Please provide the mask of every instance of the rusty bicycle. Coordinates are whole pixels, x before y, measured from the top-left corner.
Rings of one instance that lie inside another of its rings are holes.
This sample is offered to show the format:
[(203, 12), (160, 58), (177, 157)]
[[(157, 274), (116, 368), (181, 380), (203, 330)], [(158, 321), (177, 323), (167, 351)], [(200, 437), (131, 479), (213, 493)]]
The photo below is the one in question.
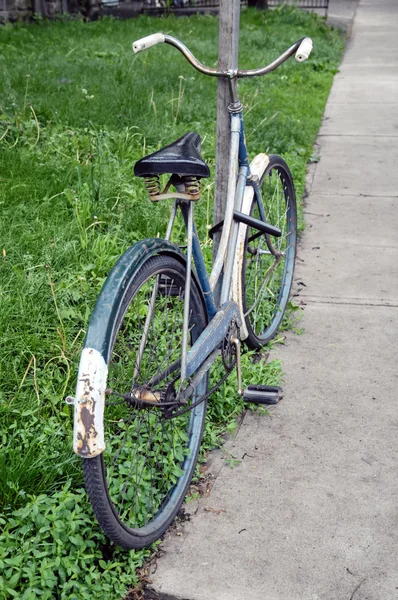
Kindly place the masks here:
[[(200, 155), (200, 136), (193, 131), (135, 163), (135, 175), (143, 178), (151, 201), (173, 200), (165, 239), (153, 238), (138, 242), (122, 255), (105, 281), (89, 323), (81, 356), (75, 397), (67, 400), (74, 405), (74, 451), (82, 458), (86, 487), (96, 517), (106, 535), (114, 542), (126, 548), (143, 548), (161, 537), (176, 515), (184, 499), (195, 469), (204, 426), (208, 398), (236, 367), (238, 377), (238, 392), (248, 402), (270, 404), (278, 402), (280, 389), (262, 385), (252, 385), (242, 390), (240, 360), (241, 341), (251, 348), (259, 348), (273, 338), (282, 320), (289, 298), (296, 254), (297, 222), (295, 193), (290, 171), (281, 156), (259, 154), (249, 163), (244, 133), (243, 108), (238, 96), (237, 79), (267, 75), (294, 54), (299, 62), (308, 58), (312, 48), (311, 38), (300, 39), (269, 65), (255, 70), (220, 70), (202, 65), (182, 42), (168, 35), (157, 33), (133, 43), (136, 54), (162, 42), (179, 50), (196, 70), (206, 75), (227, 78), (230, 91), (230, 122), (229, 175), (224, 219), (209, 231), (220, 235), (219, 248), (208, 277), (194, 221), (193, 206), (200, 198), (200, 180), (210, 176), (209, 167)], [(181, 211), (186, 229), (186, 251), (170, 241), (177, 211)], [(224, 373), (213, 389), (209, 389), (209, 369), (221, 354)], [(161, 189), (160, 176), (168, 176), (167, 184)]]

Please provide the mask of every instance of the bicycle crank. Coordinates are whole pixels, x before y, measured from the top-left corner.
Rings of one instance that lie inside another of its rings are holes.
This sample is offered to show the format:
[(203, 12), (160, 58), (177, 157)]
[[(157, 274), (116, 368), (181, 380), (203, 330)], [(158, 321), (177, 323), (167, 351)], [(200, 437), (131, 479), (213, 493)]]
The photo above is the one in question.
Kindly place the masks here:
[(238, 394), (243, 396), (244, 401), (248, 403), (272, 405), (277, 404), (283, 397), (282, 389), (278, 386), (256, 385), (248, 385), (242, 392), (242, 379), (240, 353), (240, 340), (236, 337), (231, 337), (231, 344), (235, 347), (236, 365), (238, 384)]
[(243, 395), (242, 388), (241, 362), (240, 357), (240, 340), (236, 337), (232, 337), (231, 339), (231, 343), (235, 348), (236, 366), (238, 385), (238, 393), (241, 397)]

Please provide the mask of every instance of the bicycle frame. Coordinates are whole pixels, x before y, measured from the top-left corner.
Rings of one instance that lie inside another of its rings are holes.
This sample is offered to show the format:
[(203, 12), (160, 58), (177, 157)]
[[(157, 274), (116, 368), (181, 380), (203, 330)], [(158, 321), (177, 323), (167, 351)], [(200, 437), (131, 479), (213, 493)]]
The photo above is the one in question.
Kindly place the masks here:
[[(187, 272), (184, 301), (184, 314), (182, 348), (180, 397), (183, 401), (201, 380), (212, 365), (226, 336), (234, 322), (239, 328), (240, 338), (245, 340), (248, 335), (242, 301), (242, 274), (243, 255), (248, 224), (265, 233), (269, 250), (273, 253), (267, 235), (282, 235), (278, 229), (266, 223), (266, 216), (258, 185), (269, 161), (268, 155), (260, 154), (249, 164), (245, 141), (242, 108), (237, 95), (237, 78), (259, 76), (271, 72), (295, 53), (297, 61), (301, 62), (309, 56), (312, 46), (311, 38), (302, 38), (270, 64), (260, 69), (219, 71), (202, 65), (183, 43), (170, 36), (158, 33), (133, 43), (134, 52), (139, 52), (160, 42), (164, 42), (176, 47), (198, 71), (211, 76), (227, 78), (230, 84), (231, 102), (228, 108), (231, 115), (231, 136), (229, 160), (229, 169), (225, 215), (219, 247), (210, 276), (207, 274), (194, 222), (192, 201), (176, 200), (172, 209), (165, 240), (150, 239), (139, 242), (124, 253), (108, 277), (95, 307), (85, 341), (85, 345), (80, 359), (76, 398), (68, 397), (67, 402), (75, 405), (74, 424), (74, 451), (85, 459), (97, 456), (105, 450), (104, 430), (103, 423), (110, 342), (115, 322), (115, 308), (123, 299), (125, 280), (149, 258), (163, 252), (173, 254), (184, 260), (181, 250), (169, 242), (178, 206), (181, 208), (187, 231)], [(190, 296), (192, 259), (195, 265), (197, 277), (203, 293), (209, 323), (188, 352)], [(157, 282), (154, 287), (137, 357), (136, 372), (139, 368), (147, 339), (147, 334), (158, 288)], [(261, 220), (251, 218), (249, 213), (254, 199), (257, 203)], [(214, 298), (214, 290), (221, 278), (220, 300), (216, 302)], [(239, 372), (239, 342), (236, 338), (230, 341), (236, 345), (237, 364)]]
[[(207, 274), (193, 217), (193, 207), (191, 202), (175, 201), (167, 230), (166, 239), (170, 239), (177, 209), (181, 208), (187, 233), (187, 272), (184, 308), (183, 343), (181, 365), (181, 383), (196, 372), (214, 351), (218, 349), (234, 321), (241, 330), (241, 340), (247, 337), (241, 297), (241, 274), (243, 255), (243, 248), (247, 225), (234, 219), (234, 211), (248, 215), (254, 194), (264, 221), (264, 209), (257, 181), (256, 173), (251, 173), (245, 139), (241, 104), (235, 101), (230, 107), (235, 107), (235, 111), (231, 114), (231, 134), (228, 185), (225, 215), (221, 239), (210, 277)], [(189, 293), (191, 278), (191, 269), (192, 257), (202, 290), (209, 319), (209, 324), (190, 350), (187, 352), (189, 311)], [(268, 163), (268, 157), (264, 154), (256, 158), (255, 165), (263, 171)], [(220, 299), (217, 304), (214, 297), (215, 287), (222, 275)], [(209, 360), (208, 370), (213, 362)]]
[[(303, 38), (295, 43), (270, 64), (260, 69), (249, 70), (229, 69), (225, 71), (207, 67), (201, 63), (184, 44), (174, 37), (160, 33), (156, 33), (133, 43), (133, 51), (137, 53), (159, 43), (167, 43), (178, 49), (196, 70), (204, 74), (217, 77), (226, 77), (229, 82), (231, 102), (228, 107), (231, 117), (231, 135), (226, 208), (221, 238), (211, 274), (208, 279), (193, 219), (192, 204), (176, 201), (169, 224), (166, 239), (170, 239), (177, 208), (181, 206), (187, 231), (187, 272), (184, 303), (184, 316), (181, 367), (181, 383), (198, 369), (219, 346), (227, 334), (232, 321), (240, 327), (242, 340), (248, 337), (242, 303), (241, 274), (244, 243), (247, 227), (242, 218), (238, 218), (237, 212), (243, 217), (248, 217), (253, 196), (255, 195), (262, 221), (266, 225), (261, 196), (257, 183), (259, 178), (250, 168), (245, 140), (242, 113), (243, 108), (238, 98), (237, 89), (237, 78), (261, 76), (273, 71), (295, 53), (299, 63), (308, 58), (312, 48), (311, 38)], [(190, 289), (192, 256), (194, 261), (204, 296), (210, 323), (188, 353), (187, 351)], [(216, 306), (213, 293), (223, 270), (220, 300)], [(268, 158), (265, 154), (256, 157), (260, 175), (262, 174), (261, 163), (267, 164)], [(280, 235), (275, 228), (269, 227), (265, 234)], [(145, 347), (145, 330), (141, 346)]]

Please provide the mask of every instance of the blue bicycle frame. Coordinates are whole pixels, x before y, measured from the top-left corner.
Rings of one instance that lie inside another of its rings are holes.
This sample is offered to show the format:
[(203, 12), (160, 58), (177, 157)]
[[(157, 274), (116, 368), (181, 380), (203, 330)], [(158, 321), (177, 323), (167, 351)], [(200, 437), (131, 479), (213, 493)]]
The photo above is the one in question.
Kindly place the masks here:
[[(170, 238), (178, 205), (182, 208), (187, 232), (187, 273), (185, 291), (181, 370), (181, 383), (201, 366), (203, 371), (205, 361), (210, 366), (210, 359), (220, 346), (233, 322), (239, 327), (242, 323), (242, 310), (236, 301), (230, 299), (231, 283), (236, 260), (239, 221), (256, 226), (265, 233), (278, 236), (282, 233), (276, 228), (265, 223), (265, 216), (259, 189), (251, 176), (245, 140), (242, 113), (242, 104), (238, 101), (237, 86), (238, 78), (264, 75), (272, 71), (294, 54), (299, 62), (305, 60), (311, 52), (313, 42), (308, 38), (303, 38), (295, 43), (270, 64), (260, 69), (249, 70), (229, 69), (225, 71), (207, 67), (198, 61), (189, 49), (177, 39), (162, 33), (157, 33), (132, 43), (135, 54), (159, 43), (167, 43), (178, 49), (196, 70), (210, 76), (227, 78), (229, 82), (231, 102), (228, 107), (231, 117), (231, 134), (226, 209), (219, 246), (210, 277), (207, 275), (193, 219), (192, 202), (176, 200), (168, 227), (166, 240)], [(192, 258), (193, 259), (205, 299), (206, 307), (210, 322), (192, 348), (187, 352), (188, 339), (189, 303)], [(249, 181), (258, 204), (261, 221), (254, 220), (250, 223), (250, 215), (241, 212), (245, 190)], [(222, 274), (220, 301), (216, 304), (213, 293)], [(238, 266), (243, 261), (237, 260)]]
[[(176, 201), (171, 215), (166, 239), (170, 238), (178, 205), (181, 208), (187, 232), (187, 273), (184, 312), (184, 329), (181, 374), (181, 383), (198, 371), (198, 381), (214, 360), (213, 354), (217, 352), (232, 323), (241, 326), (241, 315), (237, 303), (230, 299), (231, 281), (236, 256), (239, 221), (235, 216), (241, 214), (243, 195), (251, 175), (244, 133), (244, 125), (241, 106), (231, 114), (231, 134), (228, 189), (223, 229), (218, 252), (209, 278), (207, 273), (195, 225), (193, 221), (193, 207), (191, 202)], [(189, 293), (191, 278), (191, 266), (192, 258), (203, 293), (209, 321), (208, 325), (191, 349), (187, 352), (189, 310)], [(264, 221), (264, 209), (259, 188), (255, 181), (250, 181), (260, 213)], [(220, 300), (216, 303), (213, 291), (220, 277), (222, 277)], [(208, 366), (204, 364), (209, 357)]]
[[(180, 384), (178, 393), (183, 401), (195, 389), (211, 366), (231, 329), (235, 330), (229, 342), (235, 345), (238, 379), (240, 371), (239, 339), (248, 337), (243, 306), (242, 273), (247, 226), (253, 227), (265, 235), (269, 251), (277, 257), (268, 236), (281, 236), (281, 230), (267, 223), (258, 184), (266, 170), (269, 159), (265, 154), (260, 154), (249, 164), (245, 140), (242, 107), (237, 94), (237, 78), (261, 76), (273, 71), (295, 53), (299, 63), (308, 58), (312, 47), (311, 38), (303, 38), (294, 44), (267, 66), (252, 70), (220, 70), (208, 67), (199, 62), (182, 42), (166, 34), (156, 33), (133, 43), (134, 52), (140, 52), (161, 42), (175, 46), (194, 68), (206, 75), (226, 78), (230, 83), (231, 101), (228, 107), (231, 118), (231, 134), (225, 215), (222, 224), (216, 225), (221, 231), (219, 246), (210, 276), (207, 275), (194, 221), (192, 198), (177, 190), (165, 240), (149, 239), (136, 244), (123, 254), (106, 280), (90, 321), (80, 362), (75, 399), (68, 400), (75, 404), (74, 427), (74, 451), (85, 458), (97, 456), (105, 450), (104, 425), (103, 421), (110, 346), (115, 325), (115, 311), (119, 310), (125, 293), (124, 284), (150, 256), (154, 256), (160, 251), (173, 253), (183, 262), (184, 256), (179, 248), (169, 242), (178, 206), (182, 210), (187, 232), (186, 274)], [(188, 352), (192, 261), (195, 265), (196, 272), (203, 294), (209, 323)], [(147, 334), (158, 289), (157, 281), (152, 294), (136, 361), (134, 378), (139, 369), (147, 340)], [(253, 218), (250, 213), (253, 202), (257, 202), (260, 219)], [(214, 290), (219, 283), (221, 288), (219, 300), (215, 301)]]

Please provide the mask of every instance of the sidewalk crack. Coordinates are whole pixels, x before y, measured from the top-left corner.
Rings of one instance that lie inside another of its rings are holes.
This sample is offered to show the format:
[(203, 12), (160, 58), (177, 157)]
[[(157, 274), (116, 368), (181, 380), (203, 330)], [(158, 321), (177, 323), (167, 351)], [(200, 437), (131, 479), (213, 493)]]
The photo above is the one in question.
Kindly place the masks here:
[(302, 300), (306, 303), (317, 304), (339, 305), (356, 306), (377, 307), (394, 308), (398, 308), (398, 303), (379, 300), (369, 300), (358, 298), (359, 299), (341, 298), (319, 298), (312, 296), (299, 295), (294, 298)]

